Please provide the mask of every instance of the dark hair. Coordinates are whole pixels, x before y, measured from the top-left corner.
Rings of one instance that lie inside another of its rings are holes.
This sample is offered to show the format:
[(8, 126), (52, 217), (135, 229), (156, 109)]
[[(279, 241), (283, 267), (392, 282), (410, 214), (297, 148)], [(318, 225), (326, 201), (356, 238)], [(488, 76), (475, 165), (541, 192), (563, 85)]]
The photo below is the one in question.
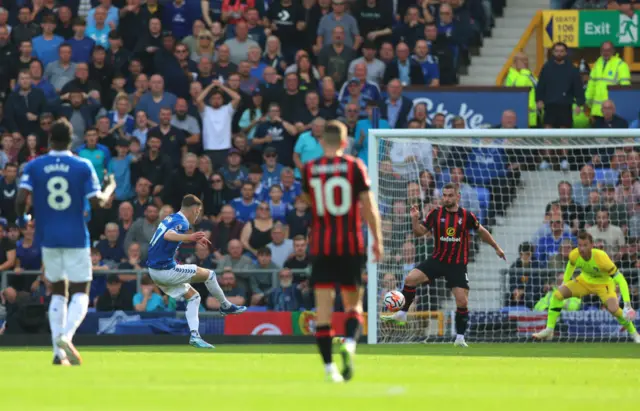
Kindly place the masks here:
[(72, 26), (86, 26), (86, 22), (84, 18), (80, 17), (76, 17), (72, 19)]
[(72, 48), (72, 46), (68, 43), (64, 42), (66, 43), (62, 43), (58, 48), (58, 50), (59, 50), (66, 47), (67, 48), (73, 49)]
[(115, 40), (122, 40), (122, 36), (116, 31), (110, 31), (108, 35), (108, 39)]
[(558, 190), (559, 189), (561, 185), (568, 185), (571, 190), (572, 190), (572, 184), (569, 182), (565, 180), (560, 181), (557, 185)]
[(186, 208), (194, 206), (202, 206), (202, 201), (196, 196), (192, 194), (187, 194), (183, 199), (181, 205), (182, 208)]
[(578, 235), (578, 240), (587, 240), (592, 244), (594, 243), (593, 236), (589, 233), (585, 231), (581, 231)]
[(552, 48), (554, 49), (558, 46), (564, 47), (565, 51), (568, 51), (568, 47), (566, 43), (562, 42), (557, 42), (555, 43), (554, 43)]
[(42, 19), (42, 24), (50, 23), (51, 24), (56, 24), (56, 17), (53, 15), (45, 15)]
[(6, 163), (4, 168), (5, 170), (10, 167), (13, 167), (17, 169), (18, 168), (18, 164), (17, 163), (9, 162), (10, 163)]
[(442, 189), (443, 191), (446, 189), (452, 189), (458, 192), (458, 185), (454, 183), (449, 182), (444, 185)]
[(251, 174), (255, 174), (257, 173), (262, 174), (263, 172), (262, 168), (258, 165), (256, 164), (252, 164), (249, 168), (249, 173)]
[(248, 185), (253, 189), (255, 189), (254, 184), (252, 182), (248, 181), (244, 181), (241, 187), (242, 188), (243, 188)]
[(51, 143), (63, 145), (67, 147), (71, 144), (72, 138), (70, 126), (61, 122), (57, 122), (52, 125), (51, 130), (51, 134), (50, 139)]
[(95, 255), (100, 254), (101, 256), (101, 253), (99, 249), (94, 247), (92, 247), (90, 251), (91, 255)]
[(270, 248), (266, 247), (263, 247), (257, 250), (257, 255), (259, 256), (263, 255), (264, 256), (271, 256), (272, 254), (272, 252)]
[(534, 247), (531, 243), (527, 242), (524, 242), (520, 244), (519, 249), (519, 253), (532, 252), (533, 252), (534, 248)]

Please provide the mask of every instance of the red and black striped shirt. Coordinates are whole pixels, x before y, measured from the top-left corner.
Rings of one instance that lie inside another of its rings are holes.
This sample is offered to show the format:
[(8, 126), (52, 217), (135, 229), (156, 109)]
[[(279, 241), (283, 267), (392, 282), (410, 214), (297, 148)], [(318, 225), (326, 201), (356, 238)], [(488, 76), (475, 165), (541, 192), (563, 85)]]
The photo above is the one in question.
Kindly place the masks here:
[(468, 264), (469, 246), (469, 230), (478, 229), (480, 225), (478, 220), (473, 213), (461, 207), (455, 212), (448, 211), (443, 207), (438, 207), (429, 213), (422, 223), (425, 227), (431, 231), (433, 235), (435, 243), (435, 247), (432, 254), (432, 258), (448, 264)]
[(365, 254), (365, 246), (359, 200), (359, 194), (370, 189), (370, 182), (364, 165), (361, 160), (348, 155), (332, 158), (324, 156), (306, 163), (303, 170), (302, 183), (303, 191), (311, 196), (312, 223), (310, 229), (310, 256), (356, 256)]

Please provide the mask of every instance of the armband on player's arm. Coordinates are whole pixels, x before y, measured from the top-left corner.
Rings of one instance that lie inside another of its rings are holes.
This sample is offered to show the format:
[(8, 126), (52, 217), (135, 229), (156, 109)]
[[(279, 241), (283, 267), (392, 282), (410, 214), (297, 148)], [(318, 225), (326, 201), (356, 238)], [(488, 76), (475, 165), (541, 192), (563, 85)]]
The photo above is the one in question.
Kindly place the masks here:
[(630, 297), (628, 284), (624, 276), (623, 276), (618, 270), (616, 274), (612, 276), (614, 282), (618, 285), (623, 301), (626, 307), (626, 305), (630, 304)]
[(570, 281), (575, 271), (576, 267), (577, 266), (572, 265), (570, 260), (566, 266), (563, 278), (563, 284), (565, 284)]

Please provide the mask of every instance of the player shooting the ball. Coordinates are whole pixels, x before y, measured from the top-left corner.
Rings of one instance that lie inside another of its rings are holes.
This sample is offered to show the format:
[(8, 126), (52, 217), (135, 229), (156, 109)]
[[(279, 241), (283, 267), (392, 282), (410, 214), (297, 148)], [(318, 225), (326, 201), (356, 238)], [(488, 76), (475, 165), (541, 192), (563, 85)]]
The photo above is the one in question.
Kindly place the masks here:
[[(590, 295), (597, 295), (608, 310), (629, 333), (635, 343), (640, 343), (640, 337), (633, 323), (636, 313), (631, 306), (628, 284), (625, 278), (618, 270), (605, 251), (593, 248), (593, 237), (588, 232), (581, 232), (578, 237), (578, 247), (571, 251), (564, 275), (563, 284), (553, 293), (548, 312), (547, 329), (533, 335), (534, 340), (549, 341), (554, 338), (554, 329), (563, 306), (564, 299), (574, 297), (579, 298)], [(620, 308), (616, 291), (616, 284), (619, 288), (624, 304), (624, 309)], [(572, 277), (576, 268), (581, 268), (581, 273), (574, 280)]]

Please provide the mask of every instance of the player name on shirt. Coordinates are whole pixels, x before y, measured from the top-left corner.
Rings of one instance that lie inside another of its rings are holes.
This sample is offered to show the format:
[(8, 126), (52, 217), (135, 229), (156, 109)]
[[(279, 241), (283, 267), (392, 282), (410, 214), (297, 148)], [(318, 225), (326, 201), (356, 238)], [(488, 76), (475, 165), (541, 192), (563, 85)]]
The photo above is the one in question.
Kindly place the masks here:
[(315, 175), (320, 174), (326, 174), (340, 172), (347, 172), (349, 168), (349, 163), (340, 163), (338, 164), (316, 164), (311, 167), (311, 174)]
[(54, 164), (50, 164), (45, 166), (43, 171), (47, 174), (54, 172), (61, 172), (68, 173), (70, 169), (69, 165), (60, 163), (56, 163)]

